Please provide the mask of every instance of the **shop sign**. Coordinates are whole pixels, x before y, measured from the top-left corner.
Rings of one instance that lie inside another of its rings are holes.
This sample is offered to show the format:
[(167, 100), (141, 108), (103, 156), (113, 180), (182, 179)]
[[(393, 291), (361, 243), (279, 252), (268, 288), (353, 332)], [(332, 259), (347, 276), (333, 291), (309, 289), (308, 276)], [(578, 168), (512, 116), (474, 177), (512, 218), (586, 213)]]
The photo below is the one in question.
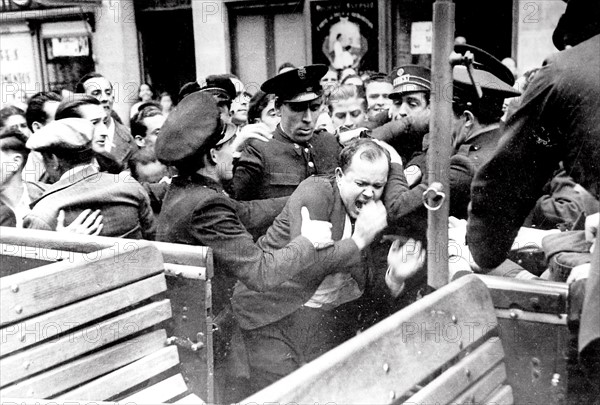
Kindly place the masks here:
[(378, 70), (378, 1), (361, 1), (357, 2), (341, 1), (312, 1), (310, 5), (312, 34), (312, 47), (313, 63), (324, 63), (338, 70), (351, 67), (357, 70)]
[(41, 90), (40, 82), (36, 79), (36, 74), (34, 54), (31, 35), (29, 32), (2, 34), (2, 39), (0, 42), (0, 63), (2, 67), (1, 72), (2, 98), (0, 101), (1, 104), (9, 103), (15, 101), (23, 101), (29, 95)]
[(415, 55), (420, 54), (432, 54), (432, 22), (413, 22), (411, 26), (411, 54)]
[(89, 45), (89, 38), (86, 36), (79, 36), (76, 37), (51, 38), (48, 59), (50, 60), (59, 57), (72, 57), (89, 56), (90, 52)]

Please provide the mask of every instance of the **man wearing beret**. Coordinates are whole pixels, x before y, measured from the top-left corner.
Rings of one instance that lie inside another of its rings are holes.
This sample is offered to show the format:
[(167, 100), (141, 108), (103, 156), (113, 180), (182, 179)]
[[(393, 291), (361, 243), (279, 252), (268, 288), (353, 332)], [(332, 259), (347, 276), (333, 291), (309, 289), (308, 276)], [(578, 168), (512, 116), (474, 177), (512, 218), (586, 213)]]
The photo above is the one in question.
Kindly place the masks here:
[(264, 92), (276, 94), (276, 108), (282, 119), (268, 142), (252, 139), (246, 144), (236, 165), (232, 186), (234, 196), (241, 200), (248, 200), (287, 196), (291, 195), (298, 185), (309, 176), (319, 174), (331, 174), (337, 166), (337, 158), (341, 148), (333, 135), (323, 132), (314, 132), (316, 122), (320, 112), (323, 91), (319, 82), (329, 69), (324, 65), (310, 65), (292, 69), (280, 74), (266, 81), (261, 87)]
[[(521, 106), (507, 119), (503, 142), (491, 158), (478, 172), (473, 182), (467, 235), (471, 251), (477, 264), (485, 269), (494, 267), (505, 258), (522, 223), (542, 193), (545, 184), (562, 161), (567, 173), (596, 198), (600, 198), (600, 21), (600, 1), (570, 0), (554, 32), (553, 42), (561, 52), (547, 59), (530, 84), (523, 96)], [(580, 359), (590, 375), (589, 400), (578, 403), (600, 403), (600, 266), (598, 220), (597, 216), (594, 224), (590, 224), (590, 232), (595, 226), (596, 234), (589, 232), (589, 241), (597, 240), (585, 289), (585, 298), (580, 322), (579, 341)]]
[(93, 163), (94, 153), (92, 149), (94, 126), (90, 121), (79, 118), (66, 118), (54, 121), (32, 135), (27, 142), (27, 148), (38, 151), (42, 154), (45, 167), (50, 178), (58, 179), (55, 183), (48, 187), (40, 197), (31, 203), (31, 213), (24, 219), (24, 226), (31, 229), (56, 230), (58, 214), (62, 209), (65, 213), (65, 223), (72, 223), (86, 209), (101, 210), (103, 218), (103, 228), (100, 235), (106, 236), (154, 240), (155, 224), (148, 196), (143, 187), (126, 173), (114, 174), (99, 172), (97, 166)]

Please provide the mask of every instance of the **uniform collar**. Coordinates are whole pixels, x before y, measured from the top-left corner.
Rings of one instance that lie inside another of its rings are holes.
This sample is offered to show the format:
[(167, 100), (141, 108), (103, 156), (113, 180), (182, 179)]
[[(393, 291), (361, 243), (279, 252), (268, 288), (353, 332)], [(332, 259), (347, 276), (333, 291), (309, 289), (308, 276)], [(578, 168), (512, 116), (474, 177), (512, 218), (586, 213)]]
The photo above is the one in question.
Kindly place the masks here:
[(204, 187), (209, 188), (219, 193), (228, 194), (224, 190), (222, 185), (216, 181), (206, 176), (202, 175), (198, 173), (195, 173), (189, 176), (185, 177), (175, 176), (172, 181), (177, 184), (180, 184), (187, 181)]
[(467, 139), (466, 139), (464, 143), (470, 142), (471, 141), (475, 138), (485, 133), (487, 133), (499, 129), (500, 125), (500, 123), (493, 123), (495, 124), (488, 125), (478, 129), (479, 130), (475, 131), (471, 134), (470, 133)]
[(292, 144), (297, 155), (302, 156), (302, 150), (306, 148), (312, 148), (311, 142), (305, 145), (295, 142), (289, 137), (289, 135), (284, 132), (279, 124), (278, 124), (273, 134), (273, 138), (281, 142), (285, 143)]

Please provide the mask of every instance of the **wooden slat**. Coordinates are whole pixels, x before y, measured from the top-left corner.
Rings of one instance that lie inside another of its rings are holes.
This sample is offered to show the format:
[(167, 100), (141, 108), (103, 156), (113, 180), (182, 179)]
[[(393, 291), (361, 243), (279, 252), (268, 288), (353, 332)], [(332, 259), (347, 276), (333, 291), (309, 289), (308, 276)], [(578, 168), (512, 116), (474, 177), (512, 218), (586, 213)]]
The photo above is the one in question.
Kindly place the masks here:
[(181, 374), (177, 374), (132, 395), (122, 399), (118, 402), (126, 403), (141, 404), (146, 404), (162, 402), (166, 402), (186, 392), (188, 388)]
[(201, 398), (196, 395), (192, 394), (188, 395), (175, 402), (174, 403), (174, 404), (185, 405), (196, 405), (200, 404), (201, 405), (206, 403)]
[(91, 253), (89, 258), (77, 259), (72, 262), (58, 262), (5, 277), (0, 279), (0, 294), (2, 304), (0, 308), (0, 326), (18, 321), (125, 284), (162, 272), (164, 266), (159, 252), (145, 241), (115, 242), (115, 247)]
[(124, 367), (73, 390), (59, 396), (57, 399), (88, 400), (104, 400), (114, 397), (123, 392), (179, 364), (179, 360), (176, 346), (169, 346)]
[[(81, 402), (76, 402), (69, 400), (60, 401), (53, 399), (27, 398), (21, 398), (7, 397), (5, 398), (0, 398), (0, 405), (87, 405)], [(92, 405), (123, 405), (117, 402), (110, 402), (94, 401)]]
[(64, 333), (103, 316), (110, 314), (151, 297), (166, 290), (166, 282), (162, 274), (157, 275), (137, 282), (50, 312), (26, 320), (17, 324), (13, 324), (1, 329), (2, 348), (1, 356), (5, 356), (15, 351), (49, 339), (59, 334)]
[(182, 277), (188, 279), (194, 279), (199, 280), (206, 281), (206, 268), (202, 267), (195, 266), (181, 265), (169, 263), (165, 263), (164, 267), (166, 275), (173, 276)]
[(67, 390), (121, 367), (159, 350), (165, 346), (166, 336), (166, 330), (157, 330), (103, 350), (51, 370), (8, 387), (0, 391), (0, 397), (13, 397), (46, 398)]
[(0, 243), (0, 254), (8, 256), (40, 260), (48, 262), (54, 262), (64, 260), (72, 260), (76, 257), (83, 257), (83, 253), (79, 253), (71, 251), (51, 249), (46, 247), (38, 246), (23, 246)]
[(56, 341), (44, 343), (29, 350), (4, 358), (0, 363), (1, 385), (5, 386), (20, 379), (44, 370), (80, 355), (147, 328), (171, 317), (171, 308), (169, 300), (163, 300), (109, 319), (100, 323), (60, 338)]
[(449, 403), (453, 399), (459, 395), (482, 376), (499, 363), (503, 361), (504, 355), (502, 344), (498, 338), (491, 338), (486, 342), (451, 367), (407, 400), (408, 403), (421, 404), (438, 404)]
[[(102, 249), (113, 247), (115, 243), (115, 238), (64, 233), (59, 233), (52, 231), (46, 231), (0, 227), (0, 241), (5, 244), (31, 246), (84, 253), (93, 252)], [(163, 255), (165, 262), (169, 263), (205, 267), (209, 278), (213, 277), (213, 266), (211, 249), (207, 247), (159, 242), (151, 242)]]
[(514, 402), (513, 392), (511, 387), (507, 385), (504, 385), (489, 397), (489, 398), (485, 400), (484, 404), (497, 405), (512, 405)]
[(333, 400), (337, 403), (390, 403), (406, 394), (416, 384), (422, 381), (441, 366), (458, 355), (464, 348), (486, 336), (497, 324), (490, 296), (483, 282), (473, 275), (469, 275), (453, 282), (388, 318), (260, 392), (246, 399), (247, 403), (256, 402), (301, 403), (328, 402)]
[(504, 363), (500, 363), (474, 385), (454, 400), (452, 402), (457, 404), (472, 403), (478, 404), (483, 403), (486, 398), (499, 387), (505, 384), (507, 378), (505, 365)]

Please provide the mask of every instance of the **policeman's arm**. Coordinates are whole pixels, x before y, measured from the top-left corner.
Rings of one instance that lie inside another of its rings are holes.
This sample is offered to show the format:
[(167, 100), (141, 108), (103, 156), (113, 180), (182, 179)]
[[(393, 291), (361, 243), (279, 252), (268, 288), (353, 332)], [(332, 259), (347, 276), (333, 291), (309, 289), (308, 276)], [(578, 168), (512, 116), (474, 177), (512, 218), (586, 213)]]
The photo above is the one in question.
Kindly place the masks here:
[(263, 142), (258, 140), (249, 140), (242, 150), (239, 158), (235, 165), (232, 186), (233, 197), (239, 200), (254, 200), (258, 198), (256, 191), (263, 176), (264, 168), (264, 162), (261, 151), (256, 148), (254, 142)]

